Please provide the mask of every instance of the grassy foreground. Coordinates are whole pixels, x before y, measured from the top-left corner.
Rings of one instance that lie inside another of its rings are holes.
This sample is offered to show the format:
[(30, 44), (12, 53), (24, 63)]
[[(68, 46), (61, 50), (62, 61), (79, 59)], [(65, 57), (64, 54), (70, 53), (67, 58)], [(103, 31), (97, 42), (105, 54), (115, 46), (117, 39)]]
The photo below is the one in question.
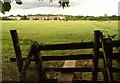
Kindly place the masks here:
[[(94, 30), (99, 30), (106, 31), (111, 35), (117, 34), (116, 40), (118, 36), (118, 22), (116, 21), (107, 22), (109, 21), (102, 22), (92, 21), (73, 21), (75, 22), (67, 21), (69, 22), (60, 21), (62, 22), (58, 21), (2, 21), (2, 51), (3, 69), (2, 67), (3, 73), (3, 80), (18, 80), (18, 74), (16, 64), (10, 63), (9, 58), (15, 56), (13, 47), (11, 38), (10, 33), (9, 31), (15, 29), (19, 32), (18, 33), (20, 41), (22, 53), (23, 55), (27, 55), (31, 42), (32, 41), (37, 41), (42, 44), (46, 44), (61, 43), (69, 43), (78, 42), (93, 41), (93, 38)], [(60, 51), (61, 52), (55, 51), (54, 53), (50, 52), (49, 52), (51, 55), (55, 55), (59, 53), (60, 55), (63, 54), (72, 54), (71, 51), (64, 52)], [(76, 50), (72, 53), (77, 53), (81, 52), (81, 49), (76, 51)], [(82, 51), (86, 53), (86, 51), (82, 50)], [(42, 53), (44, 54), (48, 52), (46, 52)], [(108, 34), (106, 33), (105, 33), (106, 35)]]

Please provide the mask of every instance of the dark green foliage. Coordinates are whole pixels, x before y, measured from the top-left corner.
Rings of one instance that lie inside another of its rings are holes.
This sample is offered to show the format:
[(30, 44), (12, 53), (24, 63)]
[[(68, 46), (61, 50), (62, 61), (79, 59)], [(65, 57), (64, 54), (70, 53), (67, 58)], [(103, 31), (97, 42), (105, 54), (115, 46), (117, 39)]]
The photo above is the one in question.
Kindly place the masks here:
[(72, 16), (68, 15), (65, 17), (69, 20), (83, 20), (96, 21), (107, 21), (114, 20), (118, 20), (119, 16), (111, 15), (113, 16)]
[(88, 15), (87, 20), (95, 20), (95, 17), (93, 16), (89, 16)]
[(118, 16), (118, 20), (120, 20), (120, 16)]
[(115, 20), (119, 18), (115, 15), (112, 15), (110, 18), (111, 20)]
[(11, 8), (11, 6), (10, 1), (6, 2), (0, 0), (0, 12), (4, 14), (5, 14), (6, 11), (9, 12)]
[(63, 9), (65, 7), (69, 7), (69, 0), (59, 0), (60, 8), (62, 5)]
[(15, 2), (20, 5), (23, 3), (21, 2)]
[(10, 19), (6, 16), (4, 17), (0, 17), (0, 20), (12, 20)]
[(3, 4), (1, 0), (0, 3), (0, 12), (4, 14), (5, 13), (4, 10)]
[(9, 2), (4, 2), (2, 6), (3, 6), (4, 10), (5, 11), (9, 11), (11, 8), (11, 6)]
[(21, 5), (22, 3), (22, 1), (20, 0), (15, 0), (16, 2), (16, 4)]
[(112, 35), (111, 35), (106, 31), (102, 31), (102, 37), (105, 38), (109, 38), (114, 39), (117, 35), (116, 34)]
[[(0, 0), (0, 12), (4, 14), (5, 14), (6, 10), (7, 11), (9, 12), (11, 8), (11, 3), (10, 5), (11, 1), (14, 1), (12, 0), (7, 0), (9, 1), (5, 0), (7, 1), (3, 0), (4, 1)], [(61, 7), (66, 8), (64, 7), (69, 7), (69, 0), (59, 0), (58, 4), (59, 2), (60, 6)], [(16, 2), (16, 4), (21, 5), (22, 3), (22, 1), (20, 0), (15, 0)], [(49, 2), (53, 2), (53, 0), (49, 0)], [(38, 1), (42, 1), (44, 0), (40, 0)]]
[(27, 17), (28, 16), (23, 15), (25, 16), (21, 16), (21, 20), (28, 20)]
[(2, 17), (1, 20), (7, 20), (9, 18), (7, 17)]

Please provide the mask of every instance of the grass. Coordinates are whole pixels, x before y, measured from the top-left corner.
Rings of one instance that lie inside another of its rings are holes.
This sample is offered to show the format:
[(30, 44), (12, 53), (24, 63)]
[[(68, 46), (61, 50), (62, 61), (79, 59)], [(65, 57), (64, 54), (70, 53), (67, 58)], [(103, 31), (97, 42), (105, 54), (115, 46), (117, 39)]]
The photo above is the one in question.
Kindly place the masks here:
[[(15, 63), (10, 63), (9, 58), (15, 56), (13, 47), (11, 38), (10, 33), (9, 31), (15, 29), (19, 32), (18, 33), (20, 41), (22, 53), (23, 55), (27, 55), (31, 42), (32, 41), (37, 41), (42, 44), (46, 44), (63, 43), (69, 43), (78, 42), (93, 41), (93, 38), (94, 30), (99, 30), (106, 31), (111, 35), (117, 34), (116, 40), (118, 37), (118, 22), (116, 21), (107, 22), (109, 21), (102, 22), (92, 21), (77, 21), (73, 22), (69, 21), (70, 22), (58, 21), (1, 21), (2, 23), (2, 50), (3, 70), (3, 80), (18, 80), (18, 75), (17, 68)], [(85, 53), (91, 52), (91, 50), (74, 50), (72, 51), (69, 50), (65, 51), (61, 51), (47, 52), (43, 52), (43, 54), (57, 55), (66, 54), (71, 54), (84, 52)]]

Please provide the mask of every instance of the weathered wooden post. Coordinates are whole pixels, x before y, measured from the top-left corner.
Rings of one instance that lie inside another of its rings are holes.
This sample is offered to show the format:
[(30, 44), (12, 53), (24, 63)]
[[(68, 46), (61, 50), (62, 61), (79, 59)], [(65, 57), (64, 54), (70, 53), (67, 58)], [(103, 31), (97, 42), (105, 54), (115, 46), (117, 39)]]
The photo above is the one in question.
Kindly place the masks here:
[(17, 31), (15, 30), (10, 30), (10, 31), (12, 38), (14, 48), (17, 62), (19, 72), (23, 71), (22, 70), (23, 65), (22, 56), (21, 52), (20, 47), (18, 36)]
[(41, 53), (40, 52), (39, 43), (35, 42), (34, 44), (34, 48), (33, 52), (34, 52), (35, 61), (37, 68), (38, 73), (40, 78), (40, 82), (45, 83), (47, 83), (47, 76), (44, 69), (42, 62)]
[(25, 63), (22, 69), (20, 77), (20, 81), (22, 82), (26, 80), (26, 77), (27, 71), (29, 67), (31, 60), (30, 60), (33, 55), (33, 46), (35, 45), (32, 44), (28, 54), (26, 59), (25, 62)]
[[(118, 73), (117, 71), (116, 77), (117, 75), (117, 80), (120, 80), (120, 71)], [(118, 67), (120, 70), (120, 59), (117, 60)], [(119, 47), (119, 49), (120, 49), (120, 48)]]
[(40, 78), (40, 83), (47, 83), (47, 78), (44, 68), (42, 64), (42, 60), (40, 55), (40, 51), (39, 44), (37, 42), (33, 42), (33, 44), (32, 44), (29, 52), (25, 61), (25, 65), (23, 67), (20, 78), (22, 80), (19, 82), (23, 82), (26, 81), (26, 76), (27, 70), (29, 66), (31, 61), (30, 60), (33, 55), (34, 55), (35, 61), (37, 68), (38, 73)]
[[(117, 80), (120, 80), (120, 71), (116, 73), (116, 76)], [(117, 63), (118, 68), (120, 68), (120, 59), (119, 57), (117, 61), (116, 59)], [(120, 47), (117, 48), (119, 53), (120, 53)], [(117, 42), (120, 43), (120, 38), (119, 39)], [(120, 37), (120, 35), (118, 36)], [(119, 31), (119, 33), (120, 33), (120, 32)]]
[[(112, 49), (113, 51), (112, 46), (112, 39), (110, 38), (103, 38), (102, 41), (102, 45), (103, 49), (104, 53), (103, 51), (104, 59), (103, 57), (104, 63), (104, 79), (105, 83), (113, 83), (113, 77), (111, 69), (112, 69)], [(107, 74), (107, 75), (106, 76), (106, 74)]]
[(93, 51), (94, 49), (93, 60), (93, 66), (92, 79), (93, 83), (96, 83), (97, 82), (97, 78), (98, 66), (98, 62), (99, 52), (100, 38), (100, 30), (96, 30), (95, 32), (94, 30), (94, 46)]

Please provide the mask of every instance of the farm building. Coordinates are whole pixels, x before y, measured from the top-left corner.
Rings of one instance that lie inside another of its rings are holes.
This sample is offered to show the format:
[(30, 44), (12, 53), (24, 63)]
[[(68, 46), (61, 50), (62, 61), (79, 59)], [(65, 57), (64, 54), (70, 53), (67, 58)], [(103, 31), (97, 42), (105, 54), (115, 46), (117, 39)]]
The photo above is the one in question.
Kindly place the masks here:
[(21, 17), (19, 16), (14, 16), (12, 15), (8, 17), (9, 19), (16, 20), (21, 20)]
[(26, 17), (30, 20), (65, 20), (67, 18), (64, 16), (28, 16)]

